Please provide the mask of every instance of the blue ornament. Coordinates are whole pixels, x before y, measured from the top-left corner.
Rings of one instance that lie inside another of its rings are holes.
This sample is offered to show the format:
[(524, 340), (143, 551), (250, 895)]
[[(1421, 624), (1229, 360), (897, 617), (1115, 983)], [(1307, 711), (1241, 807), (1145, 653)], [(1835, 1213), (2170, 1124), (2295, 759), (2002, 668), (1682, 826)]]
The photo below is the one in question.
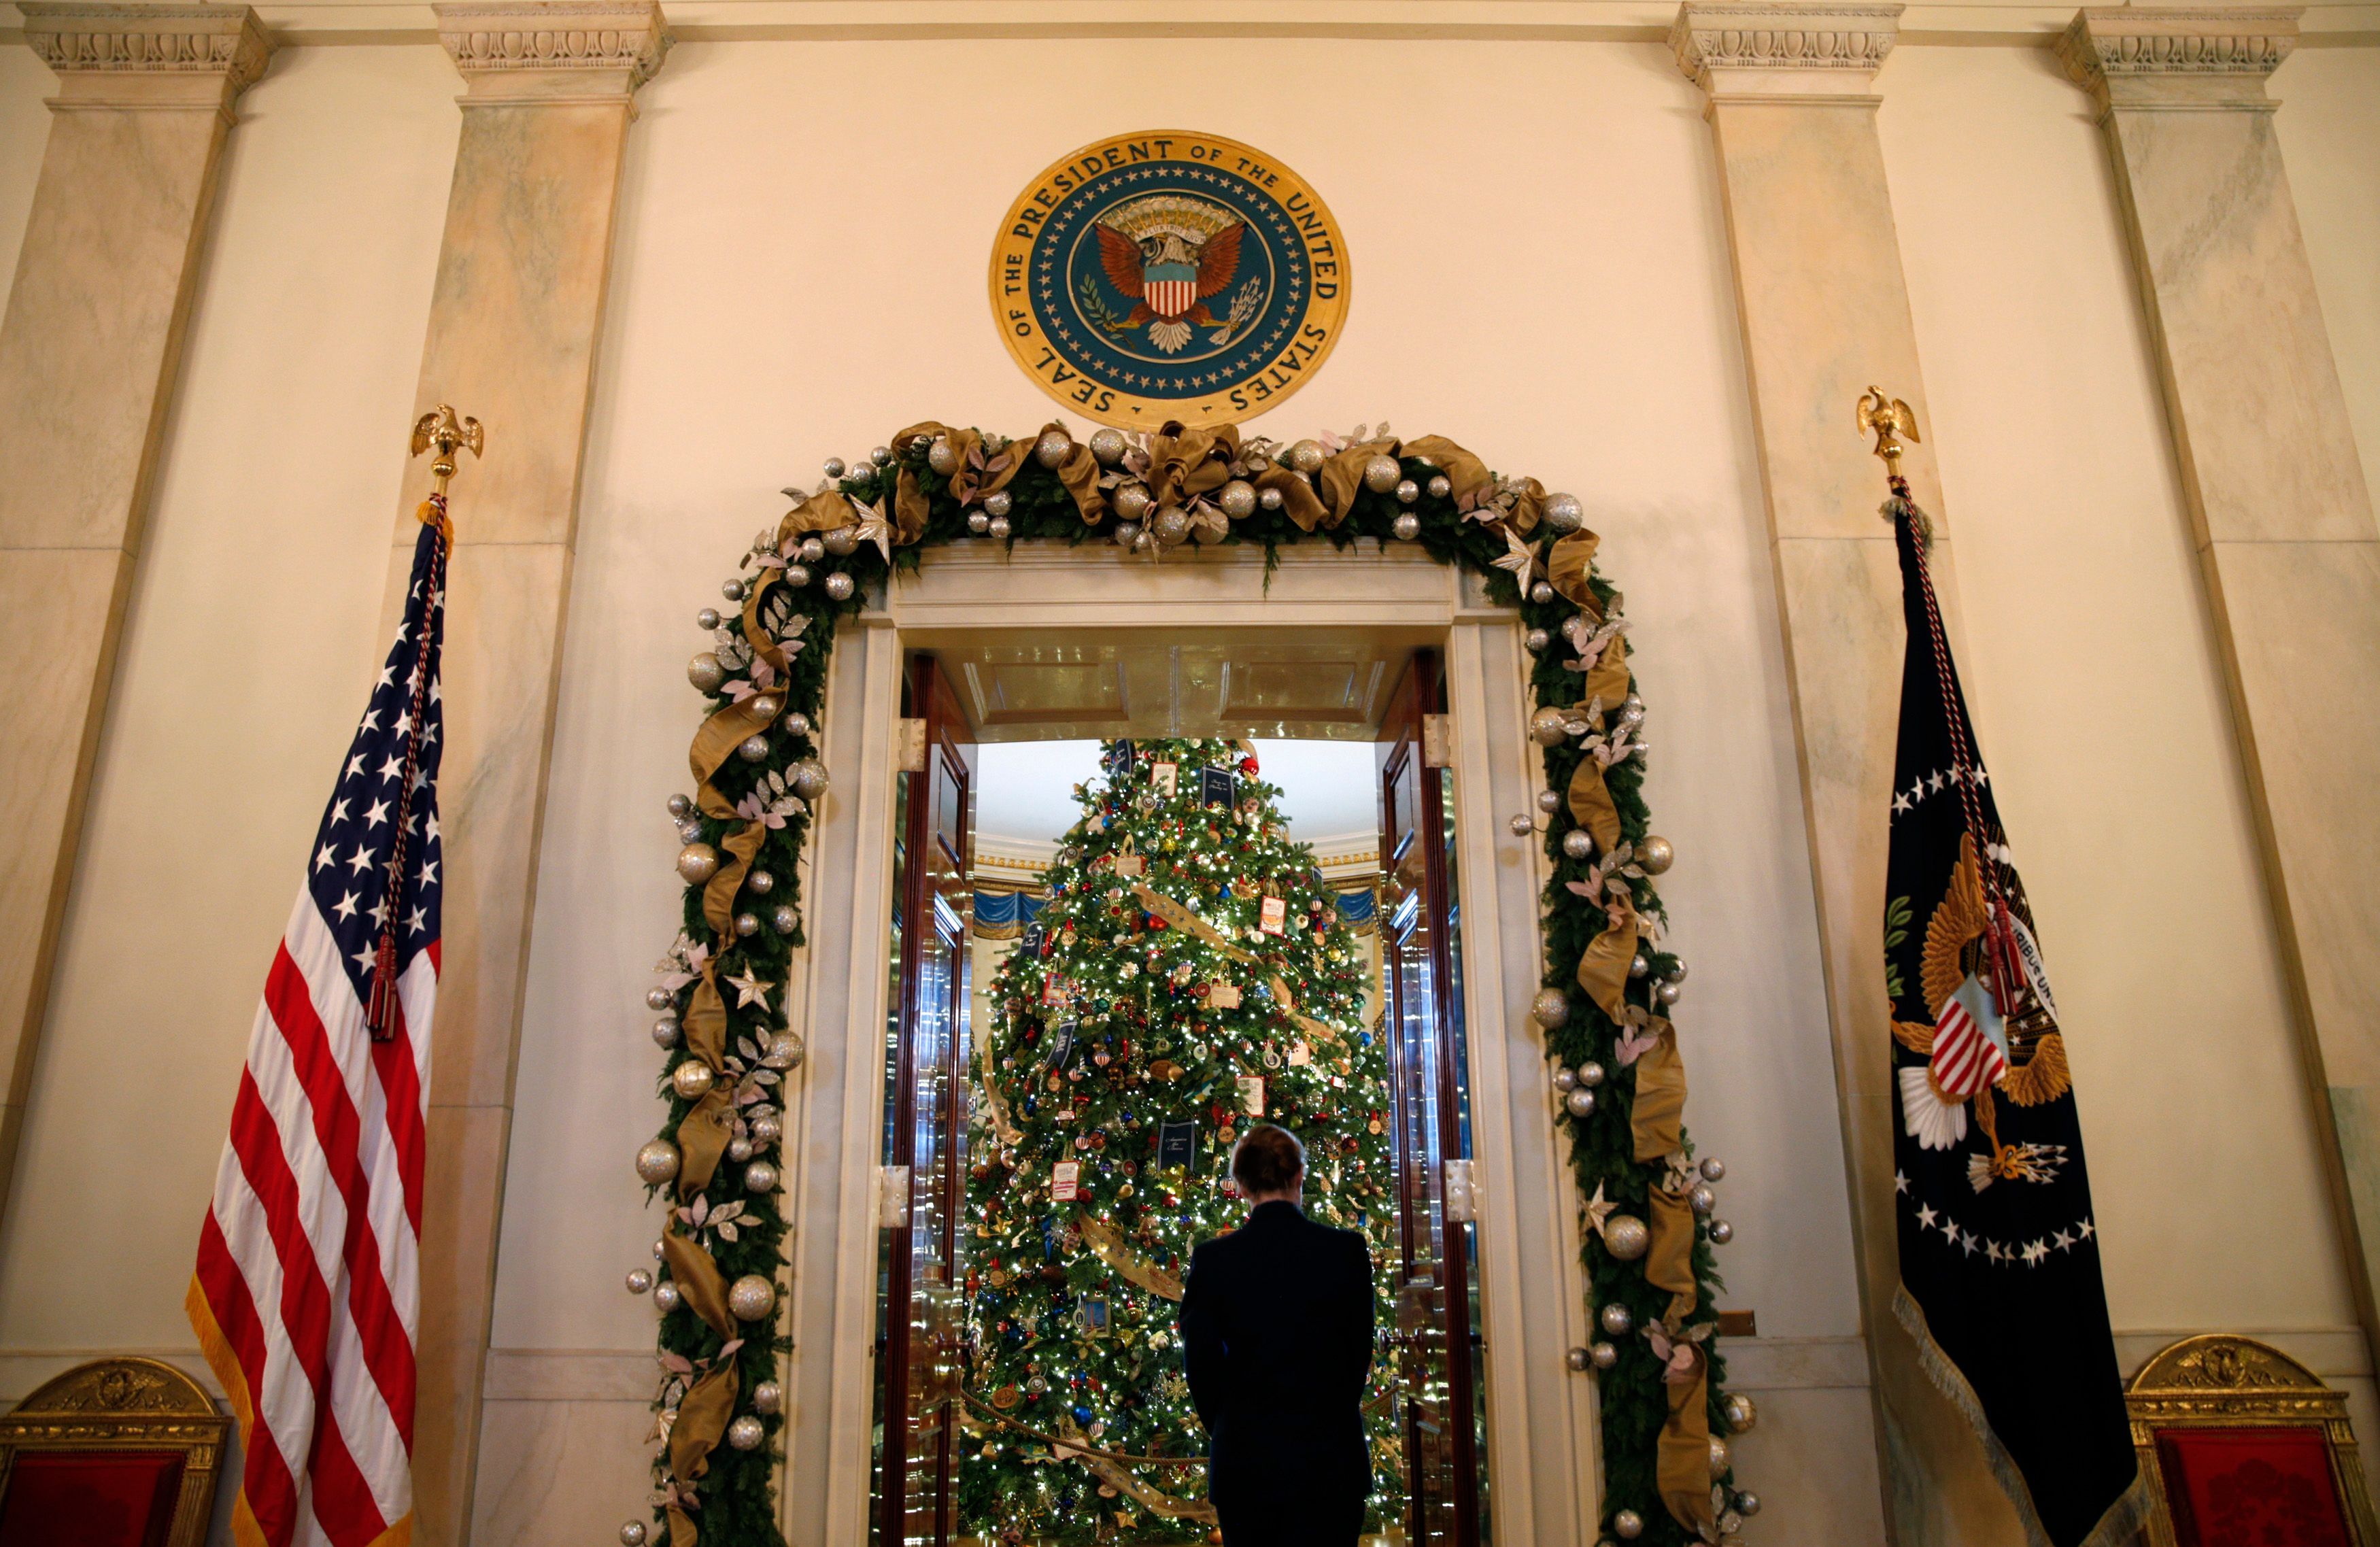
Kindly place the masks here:
[(1087, 1405), (1079, 1405), (1073, 1408), (1073, 1415), (1077, 1422), (1087, 1423), (1092, 1419), (1092, 1410)]

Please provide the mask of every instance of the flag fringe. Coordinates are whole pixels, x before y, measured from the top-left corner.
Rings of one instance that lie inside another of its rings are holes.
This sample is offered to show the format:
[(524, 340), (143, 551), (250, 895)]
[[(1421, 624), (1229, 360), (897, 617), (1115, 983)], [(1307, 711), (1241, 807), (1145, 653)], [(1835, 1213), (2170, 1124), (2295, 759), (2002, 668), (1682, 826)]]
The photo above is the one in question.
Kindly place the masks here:
[[(194, 1273), (186, 1294), (186, 1313), (199, 1339), (201, 1353), (224, 1390), (232, 1409), (243, 1460), (253, 1442), (255, 1414), (249, 1396), (247, 1373), (219, 1326), (200, 1278)], [(248, 1502), (244, 1474), (234, 1480), (237, 1489), (230, 1524), (236, 1547), (271, 1547), (268, 1540)]]
[[(2055, 1547), (2043, 1527), (2024, 1477), (1993, 1429), (1965, 1375), (1934, 1339), (1924, 1310), (1902, 1285), (1896, 1286), (1893, 1309), (1897, 1320), (1916, 1344), (1921, 1368), (1980, 1438), (1997, 1481), (2016, 1507), (2030, 1547)], [(2107, 1508), (2093, 1529), (2075, 1547), (2126, 1547), (2134, 1542), (2155, 1508), (2146, 1478), (2137, 1470), (2131, 1485)]]

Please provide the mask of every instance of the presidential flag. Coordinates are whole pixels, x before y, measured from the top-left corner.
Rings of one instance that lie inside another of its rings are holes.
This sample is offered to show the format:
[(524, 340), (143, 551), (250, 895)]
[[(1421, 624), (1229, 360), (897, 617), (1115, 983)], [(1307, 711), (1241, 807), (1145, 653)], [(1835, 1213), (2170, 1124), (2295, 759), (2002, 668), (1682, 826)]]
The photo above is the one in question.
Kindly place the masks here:
[(442, 745), (439, 664), (448, 534), (443, 499), (432, 499), (417, 543), (404, 620), (341, 767), (257, 1014), (186, 1309), (237, 1416), (245, 1451), (232, 1527), (241, 1547), (327, 1543), (334, 1547), (396, 1547), (409, 1538), (426, 1094), (439, 960), (442, 850), (435, 792)]
[(1977, 1428), (2034, 1540), (2062, 1547), (2113, 1547), (2138, 1529), (2143, 1502), (2102, 1283), (2098, 1238), (2061, 1027), (2031, 913), (1969, 720), (1926, 566), (1926, 522), (1897, 476), (1885, 511), (1896, 527), (1907, 630), (1890, 831), (1885, 926), (1886, 993), (1890, 998), (1900, 1320), (1919, 1342), (1928, 1371)]

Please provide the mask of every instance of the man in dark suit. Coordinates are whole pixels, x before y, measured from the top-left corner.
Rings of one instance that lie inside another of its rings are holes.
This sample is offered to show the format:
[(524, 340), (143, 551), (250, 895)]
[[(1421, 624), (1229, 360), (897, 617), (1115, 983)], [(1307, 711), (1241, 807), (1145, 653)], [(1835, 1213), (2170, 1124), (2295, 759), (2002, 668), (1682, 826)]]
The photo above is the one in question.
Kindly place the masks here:
[(1362, 1234), (1315, 1224), (1301, 1212), (1304, 1148), (1282, 1127), (1260, 1124), (1251, 1127), (1233, 1151), (1232, 1174), (1251, 1211), (1243, 1227), (1196, 1247), (1185, 1284), (1181, 1314), (1187, 1375), (1195, 1407), (1210, 1438), (1208, 1489), (1227, 1547), (1352, 1547), (1362, 1527), (1371, 1472), (1360, 1407), (1373, 1350), (1374, 1308), (1370, 1253)]

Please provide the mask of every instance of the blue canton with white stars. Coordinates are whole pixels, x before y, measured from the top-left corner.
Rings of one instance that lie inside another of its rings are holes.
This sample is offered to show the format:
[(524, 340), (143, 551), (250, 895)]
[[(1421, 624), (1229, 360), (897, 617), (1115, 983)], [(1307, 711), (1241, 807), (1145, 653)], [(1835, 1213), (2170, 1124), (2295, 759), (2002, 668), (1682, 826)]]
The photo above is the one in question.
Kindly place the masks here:
[[(395, 918), (398, 976), (440, 937), (443, 856), (435, 795), (443, 740), (443, 714), (438, 671), (445, 598), (435, 579), (438, 536), (426, 524), (417, 542), (405, 616), (343, 763), (308, 866), (310, 894), (336, 944), (358, 1001), (368, 1004), (382, 922)], [(415, 727), (416, 684), (426, 671), (418, 752), (408, 801), (404, 774)], [(403, 883), (391, 899), (388, 870), (401, 819), (406, 835)]]

